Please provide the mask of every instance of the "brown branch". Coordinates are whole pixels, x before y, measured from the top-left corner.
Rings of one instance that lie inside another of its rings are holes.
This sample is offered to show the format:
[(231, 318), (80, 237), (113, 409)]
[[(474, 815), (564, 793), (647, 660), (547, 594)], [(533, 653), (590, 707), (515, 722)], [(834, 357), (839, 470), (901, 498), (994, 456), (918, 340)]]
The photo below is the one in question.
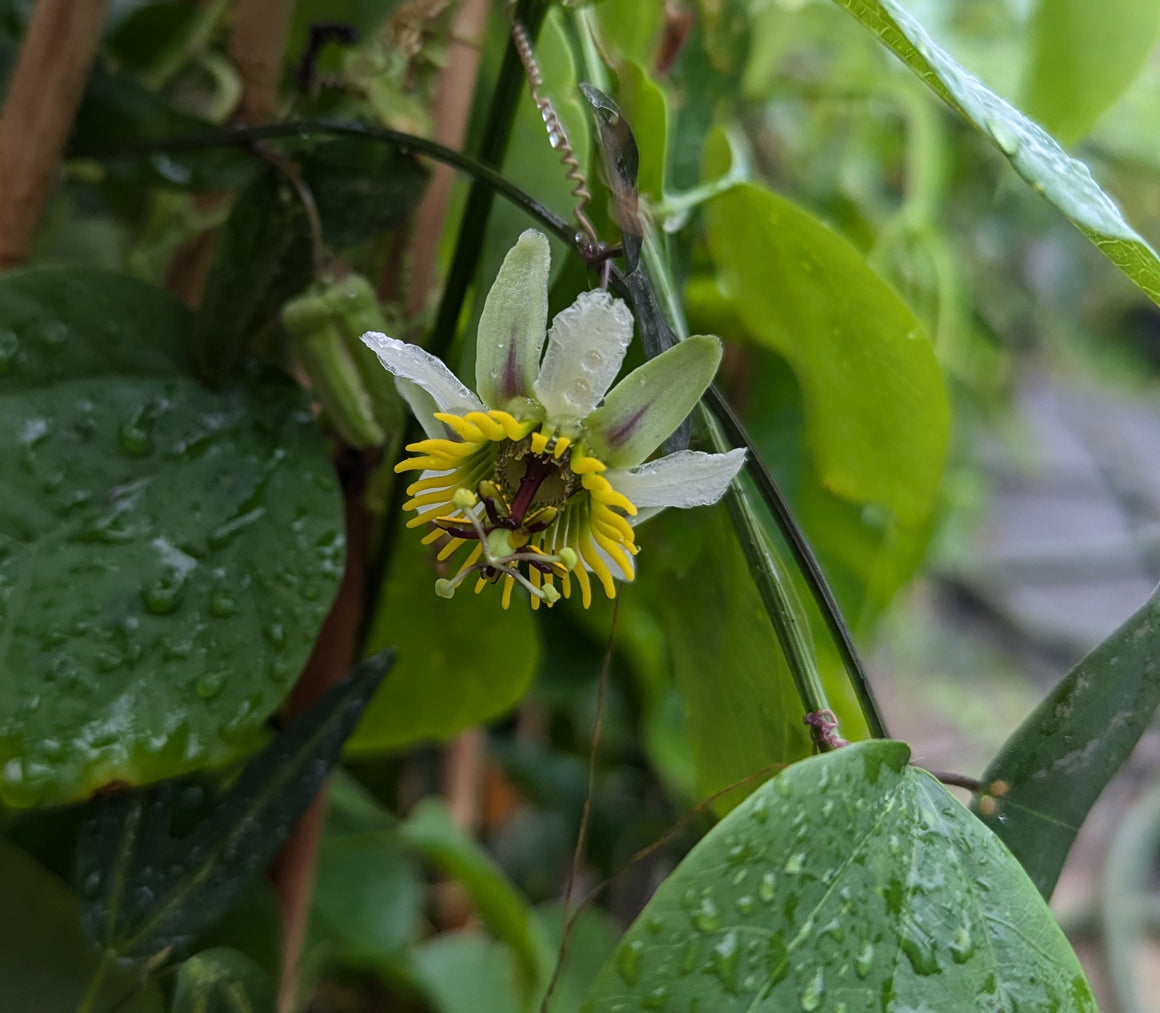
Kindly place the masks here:
[(57, 170), (97, 49), (109, 0), (38, 0), (11, 79), (0, 127), (0, 271), (25, 262), (43, 209), (56, 183)]
[[(458, 149), (463, 146), (482, 53), (481, 41), (490, 0), (463, 0), (452, 23), (445, 67), (441, 73), (432, 110), (434, 124), (433, 139), (448, 147)], [(427, 190), (415, 214), (411, 255), (411, 280), (406, 310), (409, 317), (414, 317), (424, 309), (435, 281), (439, 243), (455, 174), (451, 167), (440, 164), (434, 168)]]
[(229, 47), (230, 59), (242, 79), (244, 89), (234, 118), (248, 125), (262, 124), (274, 120), (295, 0), (238, 0)]

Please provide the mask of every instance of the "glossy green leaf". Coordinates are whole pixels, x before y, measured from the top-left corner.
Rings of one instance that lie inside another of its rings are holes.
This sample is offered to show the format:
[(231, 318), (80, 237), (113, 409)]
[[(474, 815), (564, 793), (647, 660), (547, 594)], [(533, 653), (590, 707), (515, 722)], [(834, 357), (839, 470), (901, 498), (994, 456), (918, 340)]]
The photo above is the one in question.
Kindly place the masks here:
[(149, 782), (230, 760), (253, 747), (265, 718), (284, 697), (304, 663), (335, 592), (343, 563), (341, 503), (329, 458), (297, 389), (280, 378), (254, 374), (247, 385), (208, 392), (191, 376), (182, 359), (191, 324), (187, 309), (158, 289), (106, 272), (43, 268), (11, 273), (0, 279), (0, 430), (10, 434), (11, 447), (0, 459), (0, 682), (0, 798), (13, 805), (56, 803), (85, 797), (105, 784)]
[(218, 948), (200, 952), (184, 962), (178, 971), (169, 1013), (266, 1013), (275, 1008), (275, 990), (268, 974), (257, 964), (243, 953), (227, 948)]
[[(0, 891), (5, 917), (0, 918), (0, 1010), (72, 1013), (77, 1007), (98, 970), (99, 954), (81, 928), (79, 902), (61, 881), (12, 844), (0, 838)], [(137, 976), (113, 970), (100, 988), (93, 1009), (102, 1010), (116, 1006), (123, 1013), (157, 1013), (164, 1008), (156, 985), (140, 986)]]
[(1150, 726), (1160, 700), (1160, 590), (1146, 604), (1080, 662), (1019, 726), (987, 769), (982, 781), (988, 794), (974, 800), (974, 808), (1018, 858), (1044, 897), (1050, 896), (1073, 841), (1093, 804)]
[(810, 753), (810, 740), (802, 720), (804, 712), (773, 629), (753, 585), (745, 558), (722, 505), (679, 514), (674, 512), (653, 521), (640, 534), (641, 553), (637, 579), (624, 593), (648, 602), (665, 631), (673, 674), (683, 701), (700, 791), (704, 797), (737, 783), (745, 782), (732, 801), (745, 796), (758, 782), (748, 779), (773, 765), (797, 760)]
[(420, 803), (400, 827), (400, 840), (420, 854), (465, 888), (484, 922), (497, 938), (509, 945), (515, 953), (526, 980), (536, 981), (548, 959), (535, 928), (533, 913), (528, 902), (508, 880), (495, 861), (480, 844), (455, 823), (443, 802), (432, 798)]
[(172, 826), (182, 804), (181, 786), (171, 782), (139, 793), (126, 793), (96, 802), (77, 848), (77, 879), (86, 898), (85, 920), (93, 936), (114, 956), (143, 958), (190, 940), (224, 914), (254, 874), (269, 862), (322, 787), (357, 719), (393, 660), (389, 651), (363, 661), (248, 763), (219, 803), (188, 835), (174, 838)]
[(788, 360), (801, 388), (809, 442), (824, 486), (846, 499), (885, 506), (901, 523), (918, 523), (930, 513), (943, 471), (948, 438), (949, 411), (941, 372), (921, 324), (895, 291), (868, 267), (854, 247), (807, 212), (780, 196), (754, 185), (741, 184), (711, 201), (706, 208), (709, 242), (724, 294), (731, 300), (750, 334)]
[(594, 985), (585, 1008), (602, 1013), (694, 1007), (719, 1013), (797, 1010), (955, 1010), (965, 1008), (1055, 1011), (1095, 1010), (1095, 1004), (1074, 954), (1033, 885), (1000, 842), (928, 774), (908, 766), (909, 751), (903, 743), (881, 741), (856, 744), (791, 766), (761, 788), (715, 827), (668, 877), (622, 940)]
[(1083, 136), (1130, 85), (1143, 66), (1160, 29), (1160, 4), (1152, 0), (1107, 0), (1096, 5), (1088, 0), (1038, 0), (1031, 22), (1032, 40), (1031, 58), (1025, 72), (1022, 103), (1028, 114), (1067, 144)]
[(1078, 227), (1102, 252), (1154, 301), (1160, 302), (1160, 258), (1152, 247), (1128, 225), (1114, 201), (1096, 184), (1086, 164), (1067, 155), (1057, 142), (1045, 131), (981, 83), (934, 42), (919, 23), (895, 0), (834, 0), (867, 27), (941, 98), (993, 141), (1017, 171), (1029, 183)]
[(372, 702), (348, 749), (356, 757), (377, 755), (418, 742), (444, 739), (509, 711), (527, 691), (538, 661), (539, 646), (529, 604), (521, 594), (514, 595), (509, 610), (502, 609), (497, 590), (489, 586), (476, 596), (467, 585), (449, 601), (435, 596), (434, 583), (438, 576), (433, 552), (421, 543), (420, 534), (401, 525), (396, 532), (388, 580), (371, 627), (369, 650), (389, 644), (398, 647), (399, 661), (390, 679)]

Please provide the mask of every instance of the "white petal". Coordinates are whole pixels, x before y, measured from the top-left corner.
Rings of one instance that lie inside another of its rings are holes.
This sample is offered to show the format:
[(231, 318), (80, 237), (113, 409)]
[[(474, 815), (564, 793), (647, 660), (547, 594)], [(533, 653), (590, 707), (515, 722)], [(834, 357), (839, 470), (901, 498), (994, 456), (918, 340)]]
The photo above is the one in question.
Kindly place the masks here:
[(550, 253), (547, 237), (534, 230), (524, 232), (506, 256), (486, 299), (478, 325), (476, 351), (476, 388), (481, 398), (493, 408), (504, 408), (514, 399), (530, 398), (539, 367), (547, 324)]
[(484, 411), (483, 404), (447, 367), (441, 360), (415, 345), (373, 331), (363, 334), (361, 339), (378, 357), (381, 364), (395, 376), (397, 388), (429, 436), (443, 436), (443, 427), (431, 417), (434, 410), (462, 415), (472, 411)]
[(623, 494), (638, 507), (638, 515), (630, 520), (635, 524), (667, 507), (687, 508), (712, 504), (721, 498), (744, 464), (746, 450), (735, 449), (723, 454), (714, 454), (695, 451), (681, 451), (626, 471), (611, 471), (605, 474), (615, 490)]
[(581, 293), (575, 302), (556, 316), (548, 333), (548, 345), (534, 388), (535, 394), (550, 418), (581, 420), (595, 409), (618, 374), (633, 332), (633, 317), (626, 304), (603, 290)]

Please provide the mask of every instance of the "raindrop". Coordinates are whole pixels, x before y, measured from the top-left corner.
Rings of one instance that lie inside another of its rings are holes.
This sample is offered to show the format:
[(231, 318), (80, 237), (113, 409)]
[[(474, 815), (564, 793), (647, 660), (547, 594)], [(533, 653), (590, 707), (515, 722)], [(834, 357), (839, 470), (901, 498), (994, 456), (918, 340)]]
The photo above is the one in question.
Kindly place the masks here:
[(616, 966), (622, 980), (630, 987), (634, 985), (640, 980), (642, 973), (642, 959), (641, 955), (644, 948), (643, 943), (638, 940), (633, 940), (620, 949), (616, 957)]
[(224, 688), (227, 680), (227, 673), (222, 671), (206, 674), (197, 679), (195, 685), (195, 691), (200, 698), (208, 700), (218, 696)]
[(641, 1005), (648, 1010), (663, 1010), (667, 1002), (668, 996), (668, 988), (662, 985), (656, 987), (641, 1000)]
[(821, 1004), (825, 989), (823, 970), (819, 967), (802, 992), (800, 998), (801, 1008), (809, 1013), (818, 1009)]
[(235, 614), (238, 606), (234, 598), (226, 590), (218, 590), (212, 595), (209, 608), (210, 614), (216, 618), (227, 618)]
[(988, 118), (985, 122), (986, 129), (1004, 153), (1009, 157), (1015, 156), (1019, 151), (1021, 142), (1019, 136), (1009, 123), (997, 118)]
[(655, 914), (650, 914), (645, 920), (645, 927), (650, 934), (655, 935), (659, 933), (663, 928), (665, 923), (663, 918)]
[(754, 898), (747, 894), (737, 898), (736, 905), (739, 911), (743, 914), (749, 914), (753, 910), (754, 904)]
[(726, 843), (729, 845), (726, 857), (728, 862), (733, 865), (741, 864), (749, 855), (749, 844), (745, 841), (734, 838), (730, 838)]
[(591, 348), (582, 353), (581, 360), (581, 366), (587, 370), (595, 370), (601, 367), (604, 361), (604, 355), (599, 349)]
[(735, 931), (726, 932), (712, 949), (710, 968), (720, 981), (726, 992), (734, 995), (737, 990), (738, 938)]
[(754, 799), (750, 813), (751, 818), (756, 822), (764, 825), (769, 819), (767, 796), (763, 793), (759, 793)]
[(186, 583), (184, 575), (177, 573), (171, 573), (144, 586), (140, 593), (145, 608), (148, 613), (159, 616), (171, 614), (177, 610), (181, 603)]
[(864, 979), (869, 973), (873, 966), (874, 954), (874, 947), (871, 942), (866, 941), (855, 958), (854, 966), (856, 972), (859, 977)]
[(119, 429), (119, 443), (123, 451), (132, 457), (144, 457), (153, 452), (153, 443), (151, 433), (151, 421), (144, 408), (133, 414)]
[(102, 879), (102, 873), (100, 868), (95, 868), (88, 872), (83, 879), (81, 886), (81, 891), (83, 895), (90, 898), (95, 897), (99, 890)]
[(0, 376), (6, 375), (15, 371), (20, 351), (20, 343), (18, 337), (12, 330), (5, 328), (0, 328)]
[(966, 926), (958, 928), (950, 945), (950, 951), (955, 962), (961, 964), (965, 963), (975, 954), (975, 945), (970, 932)]
[(761, 899), (766, 902), (771, 902), (775, 894), (776, 878), (772, 872), (765, 872), (762, 877), (758, 889), (758, 893)]
[(591, 384), (585, 379), (578, 377), (570, 382), (564, 392), (564, 399), (573, 406), (582, 406), (587, 404), (591, 395)]
[(784, 867), (784, 871), (789, 874), (799, 874), (803, 871), (805, 858), (805, 854), (801, 851), (790, 856), (787, 860)]
[(936, 949), (929, 939), (919, 938), (910, 931), (902, 931), (900, 943), (901, 947), (916, 974), (927, 976), (937, 973), (939, 969)]
[(681, 975), (687, 975), (696, 967), (698, 954), (697, 946), (694, 940), (690, 938), (686, 942), (682, 955), (681, 962), (678, 969)]
[(719, 910), (710, 896), (702, 896), (699, 905), (693, 912), (691, 917), (695, 927), (701, 931), (706, 932), (716, 930), (720, 923)]

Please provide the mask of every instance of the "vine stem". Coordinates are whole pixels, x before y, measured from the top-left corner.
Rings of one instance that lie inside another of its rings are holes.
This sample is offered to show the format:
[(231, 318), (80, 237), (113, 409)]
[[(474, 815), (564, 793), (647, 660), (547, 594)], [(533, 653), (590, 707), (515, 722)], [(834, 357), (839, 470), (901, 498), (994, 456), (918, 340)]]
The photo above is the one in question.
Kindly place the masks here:
[(106, 952), (102, 952), (99, 962), (74, 1013), (91, 1013), (99, 997), (111, 966), (112, 960)]
[(26, 262), (39, 220), (57, 180), (57, 171), (98, 45), (109, 0), (38, 0), (25, 34), (0, 121), (0, 272)]

